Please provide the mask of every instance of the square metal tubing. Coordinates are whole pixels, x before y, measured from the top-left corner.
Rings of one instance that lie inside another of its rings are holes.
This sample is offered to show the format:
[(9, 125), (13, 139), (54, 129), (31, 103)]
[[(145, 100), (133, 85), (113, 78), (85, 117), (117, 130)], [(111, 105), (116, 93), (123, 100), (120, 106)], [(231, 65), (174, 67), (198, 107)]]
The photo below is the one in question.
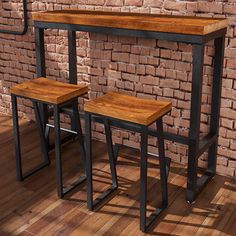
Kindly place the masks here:
[[(187, 183), (186, 200), (191, 203), (194, 202), (197, 196), (210, 179), (215, 175), (216, 170), (216, 159), (218, 139), (220, 102), (221, 92), (225, 37), (227, 28), (225, 28), (206, 35), (198, 36), (200, 35), (172, 34), (168, 33), (134, 30), (103, 27), (86, 26), (67, 24), (44, 22), (35, 21), (34, 23), (36, 32), (36, 49), (37, 75), (40, 76), (45, 75), (45, 61), (43, 41), (43, 35), (42, 31), (49, 28), (56, 29), (63, 29), (68, 31), (68, 36), (71, 40), (72, 44), (69, 47), (69, 60), (70, 64), (74, 61), (75, 41), (73, 32), (77, 31), (92, 32), (119, 35), (124, 35), (173, 41), (177, 42), (190, 43), (193, 47), (193, 74), (192, 83), (191, 110), (190, 127), (189, 136), (185, 137), (180, 135), (176, 135), (169, 133), (164, 133), (164, 138), (169, 140), (187, 145), (189, 149), (188, 156), (188, 174)], [(214, 39), (215, 53), (213, 78), (212, 99), (211, 111), (210, 132), (201, 141), (199, 137), (200, 127), (200, 122), (202, 87), (203, 66), (204, 48), (205, 44)], [(208, 166), (206, 172), (201, 178), (197, 178), (197, 162), (200, 155), (207, 150), (208, 152)], [(149, 129), (149, 135), (157, 136), (156, 131)], [(75, 71), (74, 65), (69, 65), (70, 71)]]

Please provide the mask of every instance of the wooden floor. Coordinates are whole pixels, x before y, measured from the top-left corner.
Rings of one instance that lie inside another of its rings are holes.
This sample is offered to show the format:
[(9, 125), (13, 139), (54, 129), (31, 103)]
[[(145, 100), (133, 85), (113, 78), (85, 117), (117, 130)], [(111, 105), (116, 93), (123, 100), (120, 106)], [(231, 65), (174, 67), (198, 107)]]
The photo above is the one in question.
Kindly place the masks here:
[[(139, 157), (137, 152), (122, 149), (118, 162), (119, 189), (116, 195), (112, 198), (101, 208), (95, 212), (91, 212), (86, 209), (86, 197), (85, 186), (76, 189), (73, 193), (61, 200), (57, 198), (55, 184), (55, 170), (54, 153), (50, 153), (52, 164), (21, 183), (16, 181), (15, 174), (14, 148), (12, 138), (12, 127), (10, 117), (0, 116), (0, 235), (77, 235), (81, 236), (90, 235), (106, 235), (110, 236), (117, 235), (144, 235), (139, 230)], [(194, 205), (188, 205), (185, 200), (186, 170), (184, 166), (172, 164), (169, 179), (169, 206), (152, 228), (148, 234), (153, 235), (236, 235), (236, 181), (225, 177), (217, 176), (212, 180), (198, 198)], [(21, 124), (22, 138), (22, 151), (24, 155), (24, 164), (25, 170), (40, 162), (41, 155), (38, 135), (34, 125), (22, 120)], [(109, 167), (106, 154), (106, 148), (103, 143), (94, 142), (94, 156), (95, 160), (94, 169), (95, 180), (94, 185), (96, 193), (101, 192), (109, 184)], [(78, 160), (79, 154), (77, 142), (71, 142), (63, 146), (63, 163), (65, 180), (69, 181), (81, 172), (81, 165)], [(160, 194), (159, 181), (159, 166), (158, 161), (151, 157), (149, 165), (149, 195), (148, 208), (152, 209), (158, 203)]]

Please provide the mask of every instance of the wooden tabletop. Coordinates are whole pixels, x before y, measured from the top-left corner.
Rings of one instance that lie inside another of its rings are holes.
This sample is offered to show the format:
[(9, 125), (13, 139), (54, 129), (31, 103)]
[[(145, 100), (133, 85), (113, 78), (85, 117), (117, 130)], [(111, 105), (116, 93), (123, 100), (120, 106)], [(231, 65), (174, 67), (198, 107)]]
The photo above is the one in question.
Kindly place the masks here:
[(192, 17), (184, 16), (162, 15), (151, 14), (131, 13), (111, 12), (99, 11), (77, 10), (60, 10), (56, 11), (51, 11), (37, 12), (33, 13), (33, 21), (49, 22), (58, 23), (72, 24), (76, 24), (86, 26), (108, 27), (125, 29), (140, 30), (159, 32), (176, 33), (182, 34), (201, 35), (205, 35), (221, 29), (226, 28), (228, 24), (228, 20), (223, 18), (214, 18)]

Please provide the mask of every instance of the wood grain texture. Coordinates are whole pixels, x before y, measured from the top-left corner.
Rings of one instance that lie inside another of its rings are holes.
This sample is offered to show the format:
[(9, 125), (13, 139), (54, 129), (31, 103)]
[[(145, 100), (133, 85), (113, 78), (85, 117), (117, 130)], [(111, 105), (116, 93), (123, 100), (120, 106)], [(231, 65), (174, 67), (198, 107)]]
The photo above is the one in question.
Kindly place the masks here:
[(135, 123), (145, 125), (149, 125), (156, 121), (160, 117), (171, 111), (172, 103), (168, 101), (162, 101), (158, 100), (144, 99), (122, 94), (113, 92), (110, 92), (105, 95), (93, 100), (86, 102), (84, 106), (84, 110), (88, 112), (105, 116)]
[(50, 22), (70, 24), (76, 24), (86, 26), (108, 27), (126, 29), (141, 30), (159, 32), (177, 33), (181, 34), (200, 35), (205, 35), (221, 29), (226, 28), (228, 24), (228, 20), (223, 18), (216, 18), (194, 17), (184, 16), (162, 15), (153, 14), (131, 13), (112, 12), (100, 11), (78, 10), (58, 10), (54, 11), (34, 12), (32, 17), (34, 21)]
[(30, 81), (19, 84), (11, 88), (10, 92), (13, 94), (41, 101), (46, 103), (55, 104), (59, 104), (65, 102), (82, 95), (88, 92), (88, 87), (85, 85), (77, 85), (65, 83), (60, 82), (45, 78), (41, 77), (41, 78), (34, 79)]
[[(169, 194), (169, 206), (146, 235), (139, 231), (139, 220), (140, 154), (130, 149), (122, 149), (118, 159), (117, 171), (119, 186), (117, 194), (102, 207), (95, 212), (88, 211), (86, 207), (86, 186), (78, 188), (63, 200), (58, 199), (56, 192), (54, 152), (50, 152), (51, 165), (21, 183), (16, 181), (14, 147), (12, 133), (12, 122), (11, 117), (7, 117), (0, 114), (0, 153), (1, 157), (0, 174), (0, 236), (15, 235), (58, 235), (62, 236), (77, 235), (131, 236), (152, 235), (188, 236), (193, 235), (221, 235), (234, 236), (236, 231), (236, 180), (219, 176), (218, 175), (213, 179), (199, 196), (195, 204), (190, 205), (185, 202), (186, 166), (172, 163), (168, 182)], [(38, 131), (35, 125), (21, 120), (23, 162), (25, 170), (40, 162), (41, 156)], [(96, 196), (106, 188), (110, 182), (110, 176), (109, 163), (105, 144), (98, 142), (93, 142), (93, 159), (94, 187)], [(65, 181), (69, 181), (82, 173), (82, 165), (80, 161), (77, 140), (63, 145), (63, 168)], [(147, 206), (150, 211), (160, 200), (159, 162), (157, 158), (149, 156), (148, 175), (148, 202)], [(8, 142), (4, 141), (6, 134), (9, 138)]]

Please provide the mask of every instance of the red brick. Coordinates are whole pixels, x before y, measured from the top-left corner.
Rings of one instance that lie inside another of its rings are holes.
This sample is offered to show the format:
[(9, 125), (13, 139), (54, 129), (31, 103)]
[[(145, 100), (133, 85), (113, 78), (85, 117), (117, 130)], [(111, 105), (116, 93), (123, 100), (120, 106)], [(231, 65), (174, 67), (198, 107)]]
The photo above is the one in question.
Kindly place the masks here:
[(144, 1), (141, 0), (125, 0), (125, 5), (130, 6), (142, 6), (142, 2)]
[(129, 62), (130, 55), (127, 53), (121, 53), (113, 52), (112, 55), (112, 59), (113, 61), (124, 62)]
[(157, 77), (149, 76), (140, 76), (140, 82), (144, 84), (148, 84), (152, 85), (155, 84), (159, 84), (159, 79)]
[(177, 1), (179, 2), (171, 1), (165, 1), (164, 4), (164, 8), (168, 10), (182, 11), (186, 9), (186, 4), (185, 2)]
[(224, 6), (224, 13), (227, 14), (236, 14), (236, 4), (228, 4)]
[(106, 3), (107, 6), (122, 6), (123, 4), (123, 0), (107, 0)]
[(163, 3), (163, 1), (159, 0), (144, 0), (143, 6), (144, 5), (146, 7), (162, 7)]

